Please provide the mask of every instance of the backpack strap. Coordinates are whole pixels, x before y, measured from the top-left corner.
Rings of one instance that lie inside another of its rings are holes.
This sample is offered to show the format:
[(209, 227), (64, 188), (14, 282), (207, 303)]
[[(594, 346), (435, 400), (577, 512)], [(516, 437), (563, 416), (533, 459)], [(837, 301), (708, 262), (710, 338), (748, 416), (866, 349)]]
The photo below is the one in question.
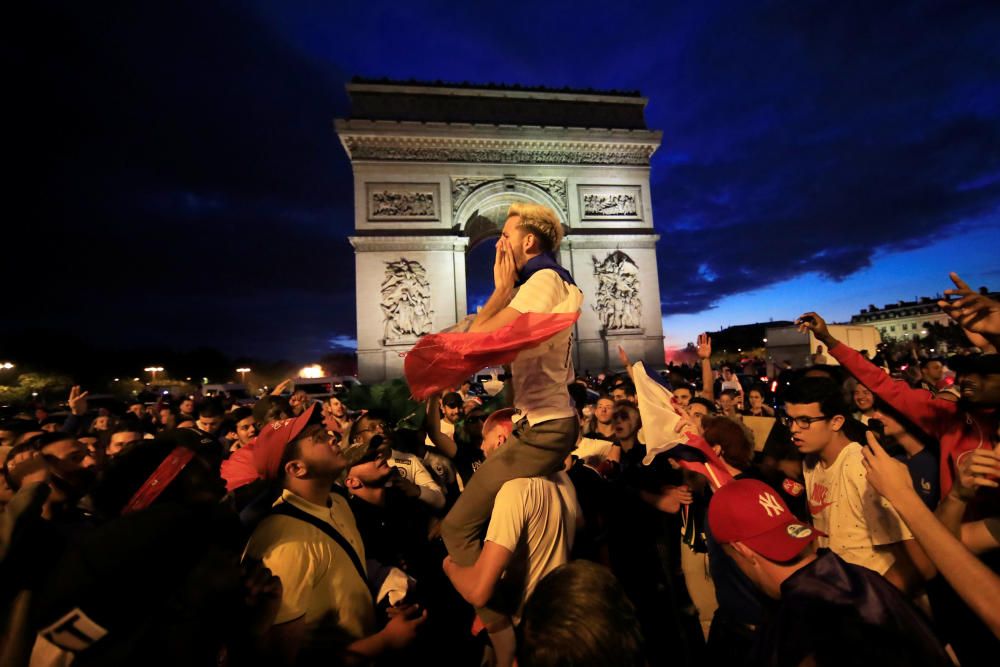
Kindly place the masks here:
[(345, 537), (330, 524), (284, 501), (272, 509), (271, 513), (285, 516), (299, 520), (312, 525), (320, 530), (336, 542), (351, 560), (362, 580), (368, 585), (368, 579), (364, 568), (357, 552)]

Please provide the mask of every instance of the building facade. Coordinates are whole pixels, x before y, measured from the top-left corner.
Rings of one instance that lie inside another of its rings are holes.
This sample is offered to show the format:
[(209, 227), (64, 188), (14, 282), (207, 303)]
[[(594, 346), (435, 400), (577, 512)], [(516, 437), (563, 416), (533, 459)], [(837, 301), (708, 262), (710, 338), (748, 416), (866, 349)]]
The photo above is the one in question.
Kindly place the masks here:
[(403, 356), (420, 336), (449, 327), (467, 316), (466, 253), (471, 247), (497, 238), (511, 202), (526, 201), (548, 205), (560, 216), (566, 235), (556, 259), (571, 272), (586, 298), (575, 332), (575, 364), (578, 369), (600, 369), (617, 366), (619, 344), (635, 359), (660, 367), (664, 354), (653, 219), (649, 188), (649, 161), (662, 136), (646, 127), (643, 112), (647, 100), (636, 93), (522, 89), (496, 86), (459, 86), (356, 80), (347, 86), (352, 106), (351, 117), (334, 121), (336, 131), (352, 162), (355, 193), (355, 234), (350, 238), (355, 254), (359, 378), (369, 383), (402, 376)]
[(914, 301), (902, 301), (879, 308), (874, 305), (870, 305), (851, 318), (851, 324), (861, 324), (876, 327), (884, 340), (918, 339), (926, 335), (928, 327), (932, 324), (949, 325), (951, 320), (936, 303), (937, 298), (923, 297)]

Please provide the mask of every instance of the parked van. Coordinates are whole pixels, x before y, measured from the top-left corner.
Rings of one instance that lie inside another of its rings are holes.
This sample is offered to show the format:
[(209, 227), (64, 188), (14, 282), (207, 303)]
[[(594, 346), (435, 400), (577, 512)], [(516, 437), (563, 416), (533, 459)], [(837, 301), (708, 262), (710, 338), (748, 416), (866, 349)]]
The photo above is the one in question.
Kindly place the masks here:
[(310, 398), (321, 400), (333, 396), (340, 396), (349, 392), (352, 388), (361, 384), (354, 376), (327, 376), (318, 378), (298, 378), (293, 381), (292, 392), (302, 390), (306, 392)]
[(244, 384), (236, 383), (227, 383), (223, 384), (205, 384), (202, 389), (203, 396), (213, 398), (229, 399), (239, 405), (246, 405), (255, 403), (255, 398), (251, 396), (247, 388)]

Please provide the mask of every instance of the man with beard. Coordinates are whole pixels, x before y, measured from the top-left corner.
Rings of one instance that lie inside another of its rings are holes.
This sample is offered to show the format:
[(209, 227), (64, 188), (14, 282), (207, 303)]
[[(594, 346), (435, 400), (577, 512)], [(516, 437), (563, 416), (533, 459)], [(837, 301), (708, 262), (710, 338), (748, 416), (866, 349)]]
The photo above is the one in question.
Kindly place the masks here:
[(378, 632), (366, 564), (366, 552), (347, 498), (334, 487), (348, 464), (340, 448), (321, 424), (311, 424), (312, 405), (302, 415), (267, 426), (253, 444), (240, 450), (223, 465), (222, 473), (231, 489), (257, 475), (269, 480), (280, 480), (283, 490), (270, 515), (260, 522), (248, 542), (245, 557), (258, 558), (282, 581), (281, 604), (268, 635), (270, 658), (280, 664), (311, 664), (321, 656), (336, 663), (338, 656), (351, 664), (371, 659), (411, 643), (426, 615), (415, 609), (403, 609)]

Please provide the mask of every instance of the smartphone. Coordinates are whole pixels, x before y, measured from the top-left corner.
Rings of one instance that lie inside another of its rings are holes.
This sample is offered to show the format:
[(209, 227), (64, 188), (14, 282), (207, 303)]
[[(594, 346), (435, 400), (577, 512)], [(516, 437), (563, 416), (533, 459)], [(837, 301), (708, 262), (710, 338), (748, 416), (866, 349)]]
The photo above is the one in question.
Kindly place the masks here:
[(869, 419), (867, 425), (867, 429), (873, 433), (880, 444), (883, 443), (885, 435), (885, 429), (884, 424), (881, 420), (875, 419)]

